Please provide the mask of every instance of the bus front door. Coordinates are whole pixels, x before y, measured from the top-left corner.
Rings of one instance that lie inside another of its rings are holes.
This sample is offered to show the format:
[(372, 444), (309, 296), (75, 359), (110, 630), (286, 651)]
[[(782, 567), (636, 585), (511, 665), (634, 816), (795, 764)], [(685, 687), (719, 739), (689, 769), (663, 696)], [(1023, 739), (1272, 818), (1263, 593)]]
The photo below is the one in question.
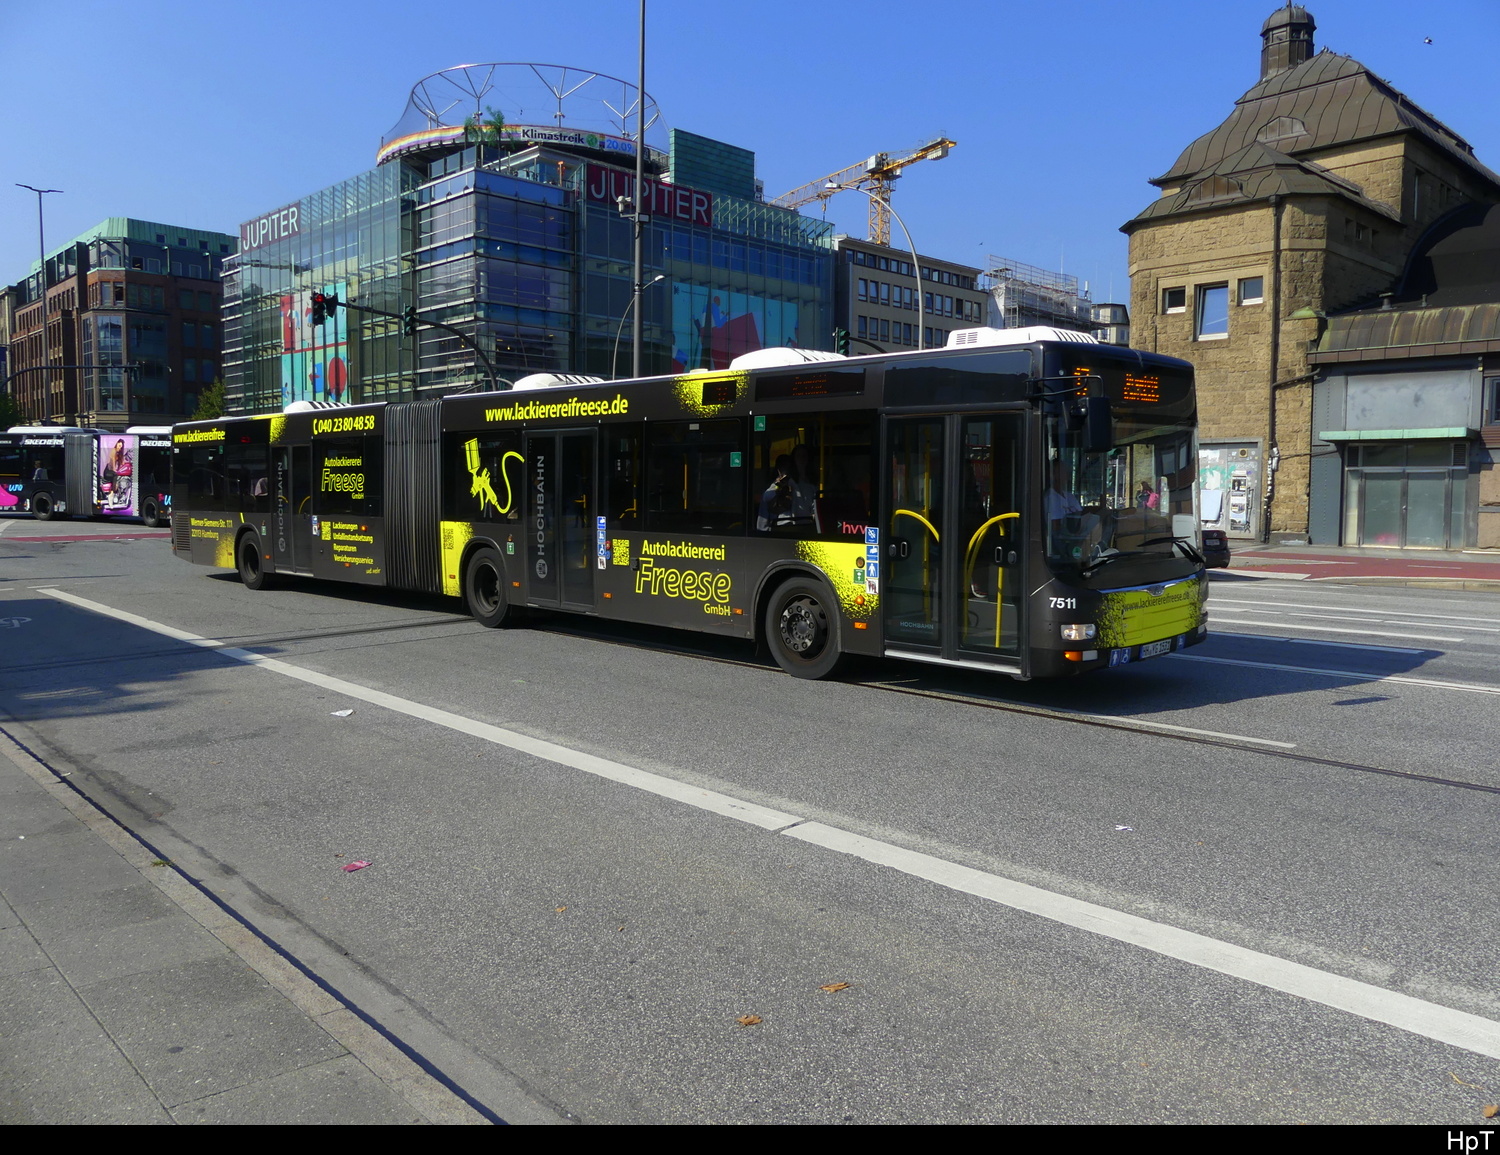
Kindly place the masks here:
[(311, 446), (291, 446), (275, 448), (274, 507), (273, 559), (277, 572), (311, 574), (313, 549)]
[(594, 431), (529, 433), (526, 438), (527, 486), (524, 497), (523, 520), (527, 552), (527, 575), (531, 604), (574, 610), (595, 608), (594, 576), (596, 548), (594, 477), (596, 456)]
[(1024, 542), (1021, 513), (1023, 508), (1022, 419), (1018, 413), (887, 418), (885, 432), (886, 515), (880, 591), (887, 650), (909, 657), (980, 663), (1020, 672), (1024, 591), (1020, 588)]

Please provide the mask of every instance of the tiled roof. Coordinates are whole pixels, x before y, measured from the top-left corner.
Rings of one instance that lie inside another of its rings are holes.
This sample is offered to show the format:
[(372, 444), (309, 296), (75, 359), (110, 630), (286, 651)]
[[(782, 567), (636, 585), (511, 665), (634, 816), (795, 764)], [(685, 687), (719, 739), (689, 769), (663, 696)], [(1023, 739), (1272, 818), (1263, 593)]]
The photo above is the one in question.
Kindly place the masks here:
[(1500, 177), (1475, 160), (1470, 144), (1355, 60), (1325, 49), (1301, 64), (1265, 78), (1243, 95), (1225, 122), (1192, 143), (1167, 172), (1151, 183), (1166, 185), (1182, 182), (1260, 140), (1293, 155), (1404, 131), (1415, 131), (1490, 181), (1500, 186)]

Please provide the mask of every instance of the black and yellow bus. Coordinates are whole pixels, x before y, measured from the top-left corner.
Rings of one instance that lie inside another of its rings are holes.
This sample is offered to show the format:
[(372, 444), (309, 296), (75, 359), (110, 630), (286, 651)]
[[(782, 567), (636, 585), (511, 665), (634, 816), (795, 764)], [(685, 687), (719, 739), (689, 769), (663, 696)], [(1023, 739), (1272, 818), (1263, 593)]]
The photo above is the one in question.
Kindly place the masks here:
[(497, 626), (538, 608), (756, 640), (792, 675), (826, 677), (845, 655), (881, 655), (1038, 678), (1136, 662), (1204, 641), (1206, 588), (1196, 512), (1196, 413), (1191, 365), (1057, 330), (974, 330), (956, 332), (944, 349), (849, 358), (784, 348), (748, 354), (729, 369), (626, 381), (537, 375), (510, 391), (179, 424), (173, 429), (173, 550), (184, 560), (235, 569), (253, 590), (286, 573), (459, 597), (482, 625)]

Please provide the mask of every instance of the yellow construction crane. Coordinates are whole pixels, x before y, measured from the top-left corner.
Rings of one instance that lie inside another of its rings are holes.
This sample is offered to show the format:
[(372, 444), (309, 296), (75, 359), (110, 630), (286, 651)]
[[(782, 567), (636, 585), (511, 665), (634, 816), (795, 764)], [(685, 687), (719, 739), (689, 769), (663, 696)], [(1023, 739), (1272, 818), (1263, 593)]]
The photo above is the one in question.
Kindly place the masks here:
[(804, 185), (770, 201), (773, 205), (795, 209), (816, 200), (824, 201), (844, 189), (854, 188), (866, 191), (870, 196), (869, 219), (869, 241), (883, 245), (890, 244), (891, 186), (905, 168), (919, 161), (944, 158), (957, 142), (944, 137), (940, 137), (905, 155), (876, 154), (861, 162)]

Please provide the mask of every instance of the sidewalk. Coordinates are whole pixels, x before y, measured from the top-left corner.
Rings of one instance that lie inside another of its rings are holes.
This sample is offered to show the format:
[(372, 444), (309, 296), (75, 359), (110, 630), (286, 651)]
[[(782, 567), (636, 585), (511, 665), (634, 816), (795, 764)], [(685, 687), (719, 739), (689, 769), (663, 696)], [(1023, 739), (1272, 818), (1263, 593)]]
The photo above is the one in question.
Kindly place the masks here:
[(0, 1124), (366, 1124), (487, 1123), (486, 1119), (316, 982), (0, 730)]
[(1468, 551), (1444, 551), (1284, 544), (1264, 545), (1231, 541), (1231, 564), (1228, 570), (1211, 570), (1214, 580), (1241, 580), (1257, 577), (1356, 583), (1364, 585), (1404, 586), (1500, 592), (1500, 550)]

